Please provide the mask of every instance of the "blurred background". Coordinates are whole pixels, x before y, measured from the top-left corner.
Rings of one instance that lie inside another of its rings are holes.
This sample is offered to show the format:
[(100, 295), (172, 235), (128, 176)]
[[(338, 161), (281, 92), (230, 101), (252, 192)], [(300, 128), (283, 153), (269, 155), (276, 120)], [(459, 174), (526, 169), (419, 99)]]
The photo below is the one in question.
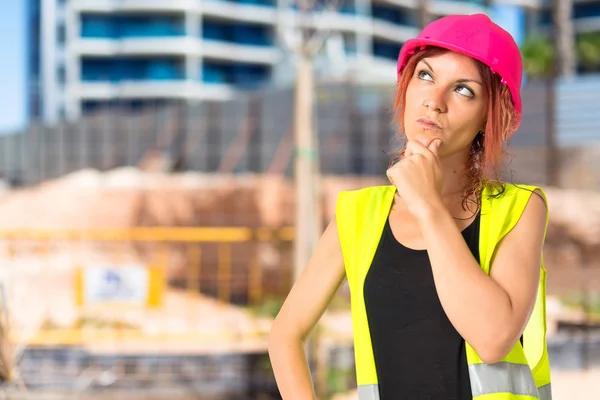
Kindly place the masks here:
[[(0, 224), (1, 373), (13, 378), (0, 388), (5, 399), (263, 399), (280, 399), (265, 349), (270, 324), (333, 212), (339, 191), (383, 183), (396, 143), (391, 110), (395, 87), (395, 61), (402, 45), (428, 22), (451, 13), (485, 13), (514, 35), (522, 50), (526, 72), (523, 78), (524, 119), (512, 142), (502, 176), (510, 182), (542, 185), (547, 192), (552, 214), (544, 253), (548, 272), (548, 335), (555, 399), (600, 399), (600, 134), (598, 128), (600, 96), (600, 0), (5, 0), (0, 16), (2, 59), (0, 66)], [(348, 290), (343, 286), (309, 339), (307, 350), (319, 399), (357, 399)]]

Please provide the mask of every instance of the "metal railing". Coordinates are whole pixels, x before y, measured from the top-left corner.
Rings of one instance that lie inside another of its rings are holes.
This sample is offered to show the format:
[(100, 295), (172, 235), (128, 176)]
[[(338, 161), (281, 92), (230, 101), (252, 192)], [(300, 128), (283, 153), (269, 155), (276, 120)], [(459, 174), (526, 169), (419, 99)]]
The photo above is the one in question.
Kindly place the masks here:
[[(70, 298), (76, 309), (85, 309), (83, 275), (87, 264), (110, 265), (116, 269), (133, 264), (146, 266), (149, 272), (149, 293), (145, 307), (160, 310), (165, 304), (165, 296), (169, 289), (192, 296), (200, 295), (226, 304), (236, 303), (250, 307), (259, 305), (266, 297), (286, 294), (291, 284), (291, 263), (287, 262), (269, 268), (270, 276), (265, 275), (265, 264), (260, 257), (260, 245), (276, 246), (278, 251), (289, 252), (293, 231), (291, 227), (274, 230), (263, 228), (225, 227), (174, 228), (170, 227), (141, 227), (128, 229), (26, 230), (0, 230), (0, 253), (9, 275), (9, 282), (22, 283), (26, 274), (28, 281), (43, 280), (56, 275), (68, 280), (72, 291)], [(142, 340), (146, 334), (137, 328), (115, 327), (116, 334), (107, 335), (106, 328), (94, 331), (71, 327), (55, 328), (53, 323), (45, 321), (33, 335), (27, 336), (22, 332), (14, 332), (14, 341), (23, 345), (78, 345), (100, 341), (117, 341)], [(177, 335), (164, 331), (152, 336), (152, 340), (161, 342), (165, 340), (193, 340), (203, 336), (193, 332), (181, 332)], [(211, 335), (215, 339), (227, 332), (214, 332), (204, 337), (208, 340)], [(118, 303), (112, 309), (117, 314), (121, 305)], [(36, 292), (27, 294), (35, 298)], [(19, 326), (12, 326), (17, 331)]]

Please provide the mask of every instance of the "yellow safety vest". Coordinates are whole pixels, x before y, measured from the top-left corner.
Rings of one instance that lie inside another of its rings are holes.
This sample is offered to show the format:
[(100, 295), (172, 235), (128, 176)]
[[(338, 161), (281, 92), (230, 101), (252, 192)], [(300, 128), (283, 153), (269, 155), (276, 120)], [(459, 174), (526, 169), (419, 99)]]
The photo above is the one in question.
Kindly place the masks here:
[[(379, 400), (378, 381), (363, 294), (364, 281), (371, 264), (393, 201), (395, 186), (375, 186), (362, 189), (340, 192), (336, 207), (336, 219), (351, 296), (355, 358), (359, 400)], [(523, 346), (518, 342), (504, 359), (494, 364), (485, 364), (470, 345), (466, 344), (467, 360), (473, 398), (479, 400), (551, 400), (550, 371), (546, 339), (546, 303), (545, 298), (546, 272), (542, 258), (539, 288), (534, 310), (523, 333)], [(491, 193), (489, 189), (483, 191), (481, 210), (479, 251), (482, 270), (488, 275), (498, 242), (514, 227), (521, 216), (533, 191), (540, 188), (532, 186), (505, 184), (505, 193), (496, 197), (488, 197)]]

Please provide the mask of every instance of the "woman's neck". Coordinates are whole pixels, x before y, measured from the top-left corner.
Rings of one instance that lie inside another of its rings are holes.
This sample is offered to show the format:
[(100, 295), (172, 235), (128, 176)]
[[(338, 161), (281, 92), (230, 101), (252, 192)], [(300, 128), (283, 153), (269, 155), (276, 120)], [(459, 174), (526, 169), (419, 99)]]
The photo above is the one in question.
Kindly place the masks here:
[(442, 193), (442, 197), (460, 195), (464, 194), (465, 189), (468, 183), (467, 181), (468, 161), (468, 154), (457, 154), (449, 157), (444, 157), (440, 159), (443, 172)]

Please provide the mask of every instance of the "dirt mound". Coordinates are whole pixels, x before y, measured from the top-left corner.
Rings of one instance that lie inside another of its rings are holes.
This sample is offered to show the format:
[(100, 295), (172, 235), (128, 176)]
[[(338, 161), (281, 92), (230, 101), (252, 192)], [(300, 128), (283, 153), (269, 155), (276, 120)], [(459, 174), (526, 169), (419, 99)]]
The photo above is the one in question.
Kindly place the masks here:
[[(0, 225), (6, 229), (21, 229), (120, 228), (158, 226), (181, 227), (230, 226), (279, 228), (293, 225), (295, 199), (292, 181), (281, 176), (269, 175), (226, 175), (195, 173), (167, 174), (148, 172), (128, 167), (102, 173), (92, 170), (83, 170), (32, 188), (0, 193)], [(548, 269), (553, 271), (549, 279), (549, 286), (563, 282), (571, 289), (576, 289), (580, 283), (573, 273), (564, 277), (553, 270), (568, 270), (581, 265), (581, 248), (592, 263), (600, 259), (600, 193), (547, 188), (551, 216), (546, 249)], [(267, 273), (266, 279), (285, 286), (286, 278), (276, 274), (269, 278), (269, 271), (280, 271), (291, 263), (291, 246), (248, 243), (236, 245), (231, 258), (241, 287), (246, 285), (249, 260), (258, 258)], [(337, 195), (340, 191), (387, 183), (383, 177), (326, 176), (322, 177), (324, 224), (333, 217)], [(203, 245), (202, 259), (204, 282), (217, 282), (218, 249), (216, 245)], [(173, 282), (186, 280), (185, 249), (181, 248), (178, 254), (172, 255), (170, 275)], [(140, 257), (141, 248), (133, 246), (133, 254)], [(555, 282), (551, 276), (561, 277)]]
[[(127, 167), (103, 173), (93, 170), (83, 170), (35, 187), (5, 192), (0, 196), (0, 225), (6, 228), (45, 228), (54, 229), (153, 226), (261, 226), (273, 227), (288, 226), (293, 223), (294, 196), (292, 182), (279, 176), (261, 175), (226, 175), (195, 173), (169, 174), (143, 172), (135, 168)], [(337, 194), (342, 189), (362, 187), (383, 182), (379, 179), (346, 177), (323, 177), (327, 219), (331, 217)]]

